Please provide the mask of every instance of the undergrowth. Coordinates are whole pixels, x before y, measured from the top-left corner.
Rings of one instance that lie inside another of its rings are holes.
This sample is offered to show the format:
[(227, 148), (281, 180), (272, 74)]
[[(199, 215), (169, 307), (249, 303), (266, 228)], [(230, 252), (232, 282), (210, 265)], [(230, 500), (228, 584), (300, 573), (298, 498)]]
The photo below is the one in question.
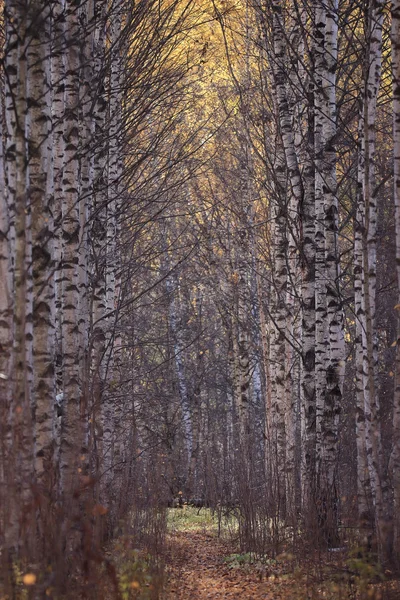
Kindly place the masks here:
[[(221, 570), (221, 581), (226, 575), (227, 570), (244, 581), (254, 579), (260, 582), (260, 599), (262, 595), (262, 589), (267, 589), (288, 600), (398, 600), (400, 594), (397, 581), (385, 581), (385, 575), (376, 563), (375, 557), (356, 547), (336, 554), (314, 550), (307, 552), (294, 552), (289, 550), (289, 546), (280, 554), (274, 557), (269, 553), (260, 555), (252, 552), (232, 552), (237, 545), (237, 541), (231, 546), (231, 553), (220, 557), (219, 567), (216, 562), (216, 568)], [(157, 600), (163, 588), (165, 574), (162, 553), (157, 556), (144, 545), (136, 546), (137, 538), (133, 535), (126, 535), (121, 537), (114, 543), (112, 551), (113, 556), (112, 561), (116, 568), (120, 600)], [(166, 513), (166, 529), (172, 533), (188, 534), (201, 532), (208, 538), (237, 532), (238, 522), (234, 515), (223, 516), (217, 511), (205, 508), (199, 509), (184, 505), (183, 509), (168, 509)]]

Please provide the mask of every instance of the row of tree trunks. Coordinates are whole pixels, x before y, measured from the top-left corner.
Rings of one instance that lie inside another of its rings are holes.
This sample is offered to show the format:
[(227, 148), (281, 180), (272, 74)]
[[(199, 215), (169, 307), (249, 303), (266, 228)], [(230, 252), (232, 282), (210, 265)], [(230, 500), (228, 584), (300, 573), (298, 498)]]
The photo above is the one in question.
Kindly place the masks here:
[[(1, 529), (10, 556), (32, 561), (40, 555), (49, 557), (56, 546), (65, 549), (70, 556), (80, 547), (85, 513), (83, 509), (82, 478), (88, 478), (89, 411), (100, 398), (105, 378), (105, 335), (111, 336), (116, 294), (115, 224), (121, 172), (121, 62), (115, 59), (106, 100), (104, 93), (107, 5), (100, 2), (31, 3), (9, 1), (5, 3), (4, 106), (1, 111), (5, 134), (1, 140), (1, 217), (0, 268), (2, 280), (0, 303), (0, 379), (2, 406), (1, 478), (7, 485), (7, 492), (2, 499)], [(121, 39), (122, 4), (118, 3), (119, 20), (113, 20), (113, 48), (107, 52), (111, 56)], [(56, 528), (53, 519), (56, 504), (63, 514), (61, 535), (55, 540)], [(104, 127), (106, 106), (110, 114), (112, 144), (100, 130)], [(92, 232), (109, 230), (107, 249), (105, 234), (96, 239), (89, 251), (89, 226)], [(113, 190), (112, 217), (106, 217), (108, 199), (104, 192), (106, 186)], [(96, 218), (92, 222), (89, 206), (95, 207)], [(88, 282), (94, 280), (92, 302)], [(105, 284), (104, 262), (107, 266), (108, 289)], [(39, 536), (33, 534), (36, 519)]]
[[(284, 424), (273, 426), (272, 436), (282, 429), (280, 459), (285, 465), (277, 470), (285, 473), (291, 493), (285, 495), (290, 506), (299, 506), (299, 486), (294, 475), (301, 463), (303, 513), (307, 521), (318, 527), (321, 543), (332, 545), (338, 542), (336, 473), (338, 456), (338, 424), (344, 375), (344, 324), (339, 287), (338, 204), (336, 192), (336, 151), (334, 145), (336, 126), (337, 5), (333, 2), (315, 3), (311, 6), (314, 26), (312, 38), (300, 43), (305, 34), (305, 16), (274, 2), (262, 4), (259, 14), (274, 79), (274, 99), (276, 106), (282, 158), (273, 168), (280, 192), (279, 208), (275, 218), (274, 246), (275, 250), (273, 279), (277, 295), (273, 326), (276, 330), (271, 338), (282, 350), (272, 352), (276, 362), (272, 398), (273, 413), (277, 413), (280, 398), (285, 397), (279, 386), (286, 380), (286, 406), (279, 409)], [(290, 390), (298, 385), (301, 392), (301, 416), (296, 417), (296, 398), (300, 393)], [(302, 455), (297, 458), (294, 453), (295, 439), (303, 436)], [(314, 64), (314, 72), (308, 76), (304, 64)], [(294, 58), (294, 45), (305, 53)], [(301, 370), (296, 370), (297, 356), (301, 356)], [(305, 121), (301, 101), (309, 112)], [(270, 14), (272, 26), (266, 22)]]

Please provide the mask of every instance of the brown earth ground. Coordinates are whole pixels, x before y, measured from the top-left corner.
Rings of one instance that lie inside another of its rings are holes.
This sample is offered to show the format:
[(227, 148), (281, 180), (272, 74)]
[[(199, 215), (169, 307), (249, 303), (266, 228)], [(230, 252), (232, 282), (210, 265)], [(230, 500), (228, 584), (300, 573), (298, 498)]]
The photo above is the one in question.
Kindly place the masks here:
[(210, 599), (221, 600), (249, 598), (274, 598), (279, 599), (281, 595), (271, 595), (271, 583), (264, 581), (260, 581), (260, 574), (254, 571), (244, 574), (242, 569), (231, 569), (223, 559), (232, 553), (231, 544), (216, 537), (212, 534), (200, 532), (176, 532), (170, 534), (167, 559), (168, 569), (168, 578), (164, 596), (165, 600), (203, 600)]
[(200, 530), (172, 530), (169, 534), (166, 560), (167, 568), (166, 584), (161, 597), (164, 600), (304, 600), (400, 600), (400, 585), (398, 581), (379, 583), (371, 583), (363, 580), (344, 564), (337, 564), (337, 560), (319, 562), (318, 566), (306, 560), (301, 566), (289, 555), (283, 555), (275, 561), (265, 564), (255, 561), (251, 564), (237, 564), (234, 544), (230, 541), (218, 538), (214, 532), (204, 528)]

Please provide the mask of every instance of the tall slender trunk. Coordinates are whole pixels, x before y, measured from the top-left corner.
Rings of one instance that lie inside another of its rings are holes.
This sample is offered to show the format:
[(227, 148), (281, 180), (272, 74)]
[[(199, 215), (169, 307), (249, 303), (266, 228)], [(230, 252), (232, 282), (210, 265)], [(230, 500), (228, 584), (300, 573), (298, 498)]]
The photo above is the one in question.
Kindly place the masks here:
[(13, 256), (13, 287), (14, 291), (13, 336), (13, 367), (12, 400), (8, 408), (8, 426), (10, 430), (10, 443), (7, 449), (7, 481), (9, 488), (9, 500), (6, 527), (6, 544), (10, 549), (17, 550), (18, 546), (29, 555), (33, 550), (34, 541), (25, 537), (32, 525), (32, 486), (34, 482), (34, 445), (32, 415), (32, 319), (33, 308), (32, 265), (31, 211), (27, 193), (26, 125), (29, 121), (27, 105), (27, 57), (26, 52), (28, 19), (23, 6), (19, 2), (9, 1), (5, 6), (6, 35), (5, 72), (11, 75), (6, 84), (7, 138), (7, 191), (8, 205), (12, 213), (11, 245)]
[(277, 155), (275, 163), (276, 177), (276, 193), (274, 211), (275, 221), (274, 244), (273, 295), (271, 315), (273, 323), (272, 359), (274, 363), (274, 386), (271, 399), (272, 417), (272, 435), (275, 457), (275, 482), (277, 495), (276, 500), (280, 518), (284, 518), (286, 513), (286, 460), (285, 393), (286, 345), (285, 331), (287, 314), (286, 305), (287, 273), (287, 231), (286, 227), (287, 219), (287, 204), (285, 180), (285, 157), (279, 140), (277, 146)]
[(92, 215), (92, 207), (91, 198), (93, 187), (91, 164), (91, 155), (93, 151), (92, 134), (92, 111), (93, 93), (90, 86), (93, 79), (94, 5), (96, 0), (88, 0), (81, 4), (78, 13), (80, 29), (79, 84), (78, 116), (79, 120), (79, 210), (80, 232), (78, 261), (79, 277), (78, 281), (79, 291), (79, 310), (78, 325), (82, 351), (80, 368), (81, 390), (81, 406), (80, 410), (82, 423), (81, 472), (87, 474), (88, 470), (89, 417), (90, 410), (89, 403), (90, 364), (88, 352), (89, 348), (90, 318), (89, 273), (90, 260), (89, 241), (89, 225)]
[[(315, 29), (316, 33), (315, 62), (316, 81), (315, 94), (316, 113), (315, 118), (316, 172), (316, 224), (317, 239), (316, 262), (317, 275), (316, 286), (316, 308), (318, 315), (316, 332), (317, 380), (317, 462), (319, 519), (321, 542), (330, 545), (338, 544), (337, 513), (338, 495), (336, 477), (338, 453), (338, 423), (341, 406), (344, 372), (344, 328), (339, 286), (338, 210), (336, 174), (336, 151), (335, 147), (336, 125), (336, 83), (338, 15), (337, 0), (331, 0), (325, 4), (315, 3)], [(326, 352), (326, 339), (329, 344)]]
[[(198, 491), (198, 487), (197, 483), (199, 475), (201, 443), (201, 439), (202, 417), (204, 409), (204, 396), (206, 392), (204, 384), (204, 371), (205, 367), (204, 362), (205, 358), (203, 348), (199, 339), (199, 345), (197, 351), (197, 358), (194, 379), (192, 406), (192, 419), (193, 441), (193, 448), (188, 471), (188, 475), (186, 487), (189, 497)], [(199, 321), (199, 329), (201, 329), (202, 323), (202, 309), (203, 299), (201, 290), (198, 288), (196, 298), (196, 316)]]
[(174, 357), (178, 382), (178, 386), (181, 405), (183, 426), (187, 453), (187, 466), (189, 466), (193, 451), (193, 430), (191, 410), (190, 406), (188, 389), (184, 367), (184, 343), (182, 337), (183, 332), (179, 322), (179, 316), (180, 311), (179, 304), (179, 282), (177, 273), (173, 272), (166, 278), (166, 287), (169, 298), (169, 323), (174, 344)]
[(286, 406), (285, 410), (286, 450), (285, 468), (287, 493), (286, 500), (293, 517), (294, 513), (296, 483), (295, 482), (295, 454), (296, 420), (298, 413), (296, 409), (298, 399), (296, 382), (293, 376), (295, 372), (292, 367), (297, 362), (291, 342), (295, 333), (294, 324), (296, 317), (295, 298), (297, 293), (296, 286), (296, 262), (295, 223), (299, 208), (302, 206), (304, 193), (295, 144), (295, 135), (293, 125), (293, 118), (286, 84), (289, 73), (287, 55), (287, 43), (288, 35), (285, 29), (283, 10), (280, 2), (272, 2), (273, 11), (274, 73), (274, 80), (276, 91), (276, 101), (279, 117), (279, 128), (290, 186), (288, 193), (286, 219), (287, 234), (285, 254), (287, 275), (286, 292), (286, 299), (281, 301), (286, 305), (286, 335), (289, 339), (286, 343)]
[[(109, 114), (109, 137), (107, 173), (108, 181), (107, 226), (106, 293), (107, 317), (107, 375), (113, 381), (117, 381), (117, 376), (115, 360), (116, 334), (116, 326), (118, 314), (118, 296), (119, 292), (118, 277), (118, 247), (117, 243), (119, 232), (118, 218), (119, 220), (121, 202), (122, 148), (123, 140), (121, 135), (122, 119), (122, 112), (123, 60), (121, 54), (121, 33), (124, 3), (120, 0), (115, 0), (112, 5), (111, 12), (111, 51), (112, 61), (110, 67)], [(116, 402), (112, 401), (112, 420), (110, 424), (113, 430), (114, 468), (114, 486), (118, 495), (118, 489), (121, 483), (121, 476), (124, 459), (124, 442), (122, 433), (123, 407), (121, 398)]]
[(239, 425), (241, 452), (243, 460), (243, 468), (247, 469), (249, 465), (250, 439), (249, 433), (250, 429), (251, 375), (250, 350), (252, 342), (250, 325), (251, 313), (251, 304), (249, 283), (250, 279), (250, 259), (251, 255), (250, 242), (250, 226), (254, 192), (252, 178), (252, 169), (253, 163), (251, 142), (249, 134), (250, 123), (248, 118), (250, 106), (249, 91), (251, 87), (250, 54), (250, 16), (249, 7), (246, 3), (245, 16), (245, 61), (241, 83), (241, 104), (242, 122), (239, 126), (238, 136), (239, 148), (239, 195), (238, 200), (239, 220), (237, 232), (237, 246), (236, 261), (238, 277), (237, 282), (237, 323), (239, 362)]
[(39, 525), (41, 529), (40, 539), (45, 545), (52, 537), (46, 533), (50, 513), (49, 502), (54, 492), (55, 472), (53, 457), (53, 417), (56, 391), (55, 380), (55, 299), (54, 276), (54, 253), (53, 244), (54, 228), (52, 208), (53, 192), (51, 134), (50, 93), (51, 82), (48, 58), (50, 54), (50, 6), (43, 8), (37, 3), (32, 3), (28, 16), (28, 33), (30, 41), (27, 51), (27, 95), (29, 110), (29, 118), (26, 131), (28, 154), (28, 196), (32, 211), (32, 239), (33, 253), (32, 258), (34, 293), (33, 316), (33, 379), (35, 430), (35, 466), (37, 483), (41, 494)]
[[(0, 418), (0, 481), (7, 482), (6, 451), (6, 446), (8, 434), (7, 429), (8, 408), (10, 400), (10, 384), (12, 380), (12, 370), (11, 366), (12, 352), (12, 313), (13, 309), (12, 294), (10, 232), (10, 213), (8, 202), (5, 166), (6, 123), (3, 99), (3, 94), (0, 94), (0, 122), (3, 133), (0, 137), (0, 189), (4, 191), (0, 195), (0, 280), (2, 284), (0, 288), (0, 397), (1, 401)], [(0, 544), (4, 544), (4, 533), (7, 498), (7, 493), (2, 485), (0, 492), (0, 504), (2, 508), (0, 514)]]
[(327, 331), (327, 312), (325, 288), (325, 238), (324, 215), (323, 176), (323, 114), (324, 110), (322, 89), (324, 78), (324, 45), (326, 18), (323, 5), (315, 2), (314, 14), (315, 24), (315, 88), (314, 94), (315, 106), (314, 126), (315, 160), (315, 308), (316, 312), (315, 329), (315, 382), (316, 404), (316, 474), (320, 467), (321, 457), (321, 431), (323, 412), (327, 358), (326, 340), (328, 336)]
[(392, 0), (392, 29), (391, 33), (392, 53), (393, 93), (393, 123), (394, 145), (394, 194), (396, 238), (396, 265), (398, 302), (396, 306), (398, 317), (398, 329), (396, 351), (396, 374), (393, 413), (393, 446), (391, 458), (391, 466), (394, 494), (394, 509), (395, 521), (394, 526), (395, 550), (400, 553), (400, 0)]
[(53, 426), (54, 458), (58, 479), (59, 477), (59, 468), (61, 433), (61, 418), (63, 399), (63, 366), (62, 311), (62, 281), (63, 277), (62, 262), (63, 243), (62, 238), (62, 215), (64, 148), (64, 123), (65, 105), (64, 82), (65, 71), (64, 54), (64, 3), (55, 1), (52, 5), (52, 28), (50, 61), (51, 78), (52, 157), (53, 193), (52, 211), (54, 232), (53, 239), (54, 279), (55, 303), (55, 365), (56, 395), (55, 410), (53, 414)]
[(371, 517), (372, 503), (367, 457), (366, 444), (365, 402), (364, 395), (364, 354), (366, 350), (363, 345), (365, 325), (365, 312), (363, 296), (364, 270), (363, 254), (364, 236), (363, 237), (365, 214), (363, 192), (365, 177), (365, 148), (363, 111), (360, 115), (358, 147), (358, 175), (357, 198), (357, 209), (354, 224), (354, 284), (356, 328), (355, 346), (356, 358), (356, 401), (357, 405), (356, 424), (357, 468), (357, 489), (358, 511), (360, 520), (369, 522)]
[(247, 456), (249, 440), (250, 368), (250, 345), (249, 320), (248, 273), (249, 248), (248, 241), (248, 229), (243, 222), (239, 232), (238, 249), (238, 264), (237, 297), (237, 341), (238, 363), (238, 411), (240, 441), (243, 450)]
[[(301, 288), (302, 316), (302, 346), (301, 383), (304, 438), (302, 469), (303, 469), (303, 510), (307, 521), (313, 521), (315, 517), (316, 455), (316, 379), (315, 375), (316, 359), (316, 284), (315, 279), (316, 275), (315, 218), (316, 211), (315, 190), (314, 135), (314, 119), (313, 102), (310, 102), (308, 108), (304, 166), (304, 200), (301, 209), (302, 239), (301, 256), (302, 283)], [(313, 100), (313, 83), (310, 77), (309, 88), (310, 99)]]
[(363, 196), (364, 204), (362, 306), (364, 310), (364, 320), (362, 330), (363, 356), (363, 383), (365, 422), (365, 438), (367, 459), (375, 514), (375, 524), (380, 555), (383, 560), (388, 560), (390, 552), (388, 548), (389, 533), (386, 526), (387, 514), (387, 506), (385, 506), (385, 487), (379, 414), (379, 404), (377, 384), (377, 358), (376, 305), (376, 248), (377, 222), (375, 156), (376, 150), (376, 138), (375, 127), (377, 100), (380, 85), (382, 54), (382, 34), (384, 1), (370, 0), (367, 16), (367, 46), (365, 72), (365, 86), (363, 114), (365, 155), (364, 166)]
[(90, 175), (92, 194), (92, 214), (90, 224), (89, 237), (91, 245), (91, 260), (90, 264), (91, 282), (91, 317), (92, 321), (89, 358), (91, 370), (91, 398), (92, 438), (91, 442), (96, 449), (96, 469), (100, 475), (100, 493), (103, 504), (107, 504), (110, 500), (109, 488), (112, 478), (112, 458), (113, 452), (111, 431), (112, 421), (112, 402), (108, 399), (106, 382), (107, 374), (107, 305), (106, 282), (107, 247), (107, 204), (108, 200), (107, 173), (108, 142), (106, 137), (108, 104), (102, 72), (105, 67), (105, 6), (103, 2), (96, 2), (94, 11), (93, 40), (93, 66), (91, 70), (92, 77), (90, 94), (93, 110), (91, 117), (92, 121), (92, 134), (91, 171)]
[(162, 231), (165, 256), (164, 263), (161, 269), (166, 273), (165, 284), (167, 294), (168, 310), (168, 323), (173, 345), (173, 354), (178, 387), (181, 410), (184, 439), (184, 443), (186, 452), (185, 469), (185, 480), (187, 481), (189, 470), (194, 448), (192, 414), (190, 402), (188, 385), (184, 362), (185, 343), (183, 337), (183, 328), (181, 325), (180, 316), (182, 313), (182, 308), (180, 304), (180, 287), (178, 266), (171, 266), (171, 263), (168, 246), (167, 231)]
[(80, 63), (79, 14), (77, 4), (72, 0), (67, 0), (65, 4), (65, 92), (64, 145), (64, 164), (62, 184), (63, 201), (62, 210), (63, 259), (62, 264), (62, 314), (63, 372), (63, 409), (60, 454), (60, 462), (61, 492), (65, 499), (66, 509), (72, 500), (74, 491), (77, 487), (83, 438), (83, 428), (81, 414), (82, 391), (81, 370), (83, 353), (79, 311), (80, 305), (80, 274), (79, 263), (81, 231), (79, 200), (79, 78)]

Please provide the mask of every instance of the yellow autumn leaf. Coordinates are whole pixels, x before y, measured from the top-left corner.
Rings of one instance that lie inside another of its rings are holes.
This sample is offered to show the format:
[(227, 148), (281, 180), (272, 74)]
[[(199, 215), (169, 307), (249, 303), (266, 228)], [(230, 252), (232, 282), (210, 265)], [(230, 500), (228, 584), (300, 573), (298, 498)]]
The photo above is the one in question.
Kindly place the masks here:
[(140, 587), (140, 586), (139, 582), (136, 581), (132, 581), (130, 585), (131, 588), (135, 589), (139, 589)]
[(396, 304), (394, 307), (395, 310), (400, 310), (400, 304)]
[(37, 579), (36, 575), (33, 573), (28, 573), (23, 576), (22, 580), (25, 585), (30, 586), (35, 584)]

